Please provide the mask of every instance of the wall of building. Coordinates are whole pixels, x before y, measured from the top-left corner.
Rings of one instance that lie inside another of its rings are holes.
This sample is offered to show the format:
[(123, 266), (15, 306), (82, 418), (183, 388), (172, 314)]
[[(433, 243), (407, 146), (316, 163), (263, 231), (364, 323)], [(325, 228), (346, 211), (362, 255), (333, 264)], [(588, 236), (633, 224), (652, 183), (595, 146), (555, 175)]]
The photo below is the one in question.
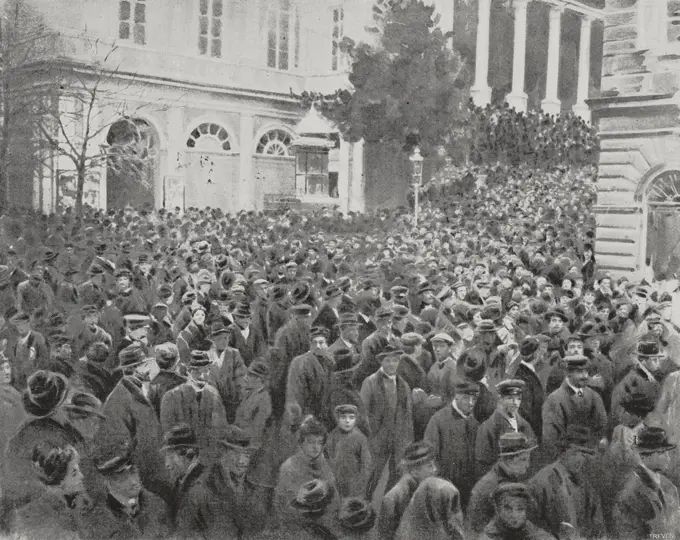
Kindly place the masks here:
[(680, 145), (678, 123), (680, 99), (676, 96), (680, 86), (680, 28), (673, 14), (680, 6), (678, 0), (607, 0), (604, 37), (601, 97), (591, 100), (594, 118), (600, 132), (601, 150), (598, 184), (596, 250), (599, 265), (615, 274), (646, 273), (648, 204), (647, 197), (649, 188), (660, 173), (677, 167)]

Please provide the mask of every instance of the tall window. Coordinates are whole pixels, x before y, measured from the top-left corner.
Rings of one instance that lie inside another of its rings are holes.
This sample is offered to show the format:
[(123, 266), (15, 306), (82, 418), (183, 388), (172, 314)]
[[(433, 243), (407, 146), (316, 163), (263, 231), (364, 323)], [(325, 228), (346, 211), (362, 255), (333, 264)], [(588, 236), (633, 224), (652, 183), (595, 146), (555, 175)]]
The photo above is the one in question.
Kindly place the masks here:
[(332, 70), (335, 71), (342, 70), (345, 66), (344, 55), (340, 49), (340, 43), (344, 36), (344, 8), (340, 6), (332, 9)]
[(292, 64), (296, 69), (299, 65), (299, 36), (300, 30), (299, 13), (296, 6), (291, 6), (291, 0), (270, 0), (266, 5), (267, 51), (267, 67), (283, 70), (289, 70)]
[(668, 14), (666, 2), (660, 2), (657, 0), (640, 0), (637, 7), (638, 11), (637, 23), (638, 27), (638, 32), (637, 47), (640, 49), (649, 49), (653, 50), (665, 46), (668, 42)]
[(210, 54), (211, 57), (220, 58), (222, 54), (222, 39), (223, 23), (222, 19), (223, 13), (223, 4), (224, 0), (199, 0), (200, 4), (199, 23), (199, 40), (198, 42), (199, 54), (204, 55)]
[(144, 45), (146, 42), (146, 34), (145, 30), (146, 24), (146, 7), (145, 0), (121, 0), (119, 3), (119, 39), (124, 40), (133, 40), (135, 44)]

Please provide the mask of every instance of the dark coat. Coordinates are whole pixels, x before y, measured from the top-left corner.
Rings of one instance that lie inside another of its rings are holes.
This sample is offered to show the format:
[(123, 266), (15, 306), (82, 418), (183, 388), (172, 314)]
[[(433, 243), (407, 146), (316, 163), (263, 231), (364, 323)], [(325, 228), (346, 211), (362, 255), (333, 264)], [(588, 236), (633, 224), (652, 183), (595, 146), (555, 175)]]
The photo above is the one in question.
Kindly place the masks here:
[(624, 411), (622, 403), (628, 389), (637, 389), (634, 391), (646, 393), (656, 404), (660, 396), (661, 388), (661, 383), (654, 377), (650, 377), (638, 364), (630, 370), (620, 382), (616, 385), (612, 394), (610, 421), (611, 426), (615, 426), (621, 423), (624, 419)]
[(639, 466), (629, 474), (627, 482), (619, 496), (614, 509), (614, 537), (622, 539), (630, 539), (649, 538), (655, 534), (667, 534), (671, 531), (677, 532), (677, 518), (675, 524), (675, 528), (671, 527), (671, 518), (673, 513), (677, 514), (680, 503), (677, 487), (662, 474), (660, 485), (656, 484), (645, 468)]
[(244, 503), (243, 493), (233, 483), (220, 465), (216, 463), (207, 475), (205, 481), (205, 486), (208, 492), (207, 505), (201, 510), (201, 515), (206, 525), (207, 530), (203, 537), (210, 539), (240, 539), (248, 520), (252, 517)]
[(410, 355), (405, 354), (401, 357), (397, 373), (400, 377), (405, 380), (411, 390), (418, 388), (423, 389), (426, 393), (430, 394), (430, 384), (426, 373), (419, 361)]
[(106, 344), (111, 348), (113, 344), (111, 335), (99, 326), (89, 327), (87, 325), (83, 325), (82, 330), (73, 340), (73, 347), (76, 358), (80, 358), (85, 355), (89, 346), (93, 343), (98, 342), (102, 342)]
[(370, 335), (362, 342), (361, 353), (362, 361), (356, 373), (356, 378), (355, 383), (359, 388), (367, 377), (377, 372), (380, 367), (380, 363), (377, 357), (380, 352), (382, 352), (389, 342), (388, 338), (384, 337), (376, 332)]
[(337, 325), (339, 320), (338, 316), (331, 308), (328, 304), (325, 303), (320, 306), (319, 312), (312, 324), (312, 326), (320, 326), (326, 328), (330, 333), (330, 337), (327, 343), (334, 343), (339, 337), (339, 329)]
[(402, 518), (419, 484), (417, 480), (409, 474), (405, 474), (400, 479), (396, 485), (384, 496), (377, 518), (375, 526), (375, 530), (376, 540), (393, 540)]
[(139, 470), (142, 482), (148, 490), (163, 498), (167, 497), (168, 483), (163, 457), (159, 450), (162, 445), (163, 435), (160, 423), (152, 404), (132, 377), (124, 377), (116, 386), (108, 398), (103, 409), (105, 419), (100, 426), (95, 442), (98, 451), (105, 455), (110, 448), (119, 448), (132, 443), (134, 448), (133, 459)]
[(297, 403), (301, 408), (303, 416), (311, 414), (328, 427), (335, 426), (334, 419), (329, 415), (332, 368), (331, 360), (325, 355), (316, 355), (310, 351), (294, 359), (289, 368), (286, 398), (286, 404)]
[[(498, 410), (493, 415), (480, 426), (477, 435), (475, 446), (475, 451), (477, 466), (477, 473), (479, 477), (489, 471), (494, 464), (498, 460), (500, 452), (499, 444), (500, 436), (503, 434), (513, 430), (507, 419), (502, 416)], [(516, 417), (517, 420), (518, 432), (525, 434), (530, 441), (536, 441), (535, 435), (529, 423), (518, 414)]]
[(537, 511), (535, 523), (557, 537), (560, 533), (560, 523), (565, 522), (574, 526), (576, 535), (580, 538), (602, 538), (605, 534), (605, 530), (602, 503), (598, 494), (586, 477), (579, 484), (575, 481), (559, 459), (541, 469), (529, 482)]
[(274, 302), (269, 307), (267, 315), (267, 326), (269, 333), (269, 338), (274, 341), (280, 329), (284, 327), (291, 319), (285, 304)]
[(326, 443), (326, 450), (330, 466), (336, 479), (338, 491), (341, 498), (350, 497), (358, 497), (363, 498), (365, 495), (367, 482), (371, 472), (372, 458), (367, 437), (356, 426), (351, 432), (344, 432), (336, 428), (331, 432)]
[(202, 462), (208, 463), (217, 456), (218, 446), (218, 440), (223, 437), (227, 429), (226, 413), (219, 394), (215, 388), (207, 383), (201, 391), (197, 391), (191, 383), (186, 382), (168, 391), (162, 399), (160, 421), (164, 433), (179, 424), (185, 423), (193, 429), (199, 447)]
[(192, 540), (203, 540), (208, 538), (209, 527), (204, 517), (212, 502), (212, 493), (207, 485), (208, 471), (201, 463), (195, 463), (181, 479), (177, 480), (172, 491), (171, 501), (171, 513), (175, 529), (174, 538)]
[(332, 373), (328, 412), (333, 418), (336, 406), (349, 404), (357, 406), (358, 412), (358, 416), (356, 426), (368, 437), (370, 437), (370, 431), (366, 409), (359, 392), (353, 384), (356, 367), (349, 370)]
[(124, 315), (131, 313), (148, 313), (147, 303), (142, 293), (134, 287), (132, 287), (124, 292), (118, 292), (114, 302), (114, 304), (120, 311)]
[(524, 381), (525, 385), (522, 395), (522, 399), (519, 410), (520, 415), (530, 424), (534, 432), (540, 440), (542, 433), (542, 408), (545, 397), (544, 389), (536, 372), (523, 363), (520, 363), (516, 370), (514, 378)]
[(273, 344), (275, 333), (270, 333), (268, 314), (269, 310), (269, 306), (268, 301), (258, 298), (251, 303), (252, 321), (252, 325), (255, 329), (257, 334), (262, 336), (266, 343)]
[(577, 397), (565, 380), (561, 387), (546, 398), (542, 411), (543, 425), (542, 429), (543, 441), (547, 459), (557, 457), (557, 443), (570, 424), (580, 424), (589, 426), (593, 430), (595, 435), (604, 436), (607, 423), (607, 416), (602, 399), (597, 392), (589, 388), (583, 388), (584, 396), (581, 398)]
[(233, 421), (236, 410), (242, 398), (242, 388), (243, 382), (246, 372), (246, 366), (238, 350), (228, 346), (222, 353), (220, 357), (221, 361), (221, 365), (214, 365), (211, 379), (221, 398), (224, 405), (228, 421)]
[(140, 493), (138, 501), (139, 507), (137, 514), (133, 518), (127, 515), (119, 501), (109, 494), (97, 504), (88, 517), (88, 521), (93, 525), (84, 537), (93, 540), (103, 538), (119, 540), (129, 540), (164, 539), (168, 537), (171, 530), (169, 507), (161, 498), (143, 489)]
[(120, 379), (119, 373), (113, 373), (106, 368), (105, 365), (92, 362), (89, 360), (78, 365), (78, 376), (85, 389), (93, 394), (104, 404), (110, 394), (113, 390)]
[(205, 343), (207, 340), (207, 329), (204, 325), (199, 327), (193, 320), (179, 333), (177, 340), (177, 346), (179, 353), (180, 362), (184, 367), (189, 365), (191, 351), (201, 344)]
[(472, 490), (467, 508), (466, 516), (468, 524), (468, 529), (472, 532), (478, 534), (482, 532), (487, 524), (491, 521), (495, 513), (493, 499), (493, 493), (500, 484), (519, 481), (516, 477), (510, 476), (501, 463), (497, 462), (474, 486)]
[(270, 394), (266, 386), (246, 394), (236, 410), (233, 424), (242, 429), (250, 438), (250, 445), (259, 447), (263, 444), (265, 433), (265, 428), (269, 419), (272, 414), (272, 407)]
[(249, 334), (247, 340), (243, 336), (240, 330), (235, 325), (228, 328), (230, 336), (229, 345), (238, 350), (247, 368), (257, 357), (263, 357), (266, 351), (267, 344), (262, 335), (258, 334), (257, 327), (250, 326)]
[(496, 410), (498, 402), (498, 397), (494, 389), (490, 389), (486, 384), (480, 382), (480, 393), (472, 413), (480, 424), (486, 421)]
[(429, 422), (426, 429), (424, 439), (431, 443), (434, 449), (434, 454), (438, 469), (438, 475), (452, 482), (458, 489), (460, 493), (463, 507), (465, 507), (477, 477), (475, 473), (476, 464), (475, 455), (475, 443), (479, 424), (472, 414), (466, 419), (454, 409), (452, 405), (448, 405), (436, 412)]
[(29, 540), (44, 540), (48, 538), (52, 540), (77, 540), (81, 538), (87, 538), (86, 531), (80, 512), (77, 508), (69, 508), (64, 498), (54, 494), (43, 491), (42, 495), (27, 504), (18, 510), (12, 515), (9, 527), (13, 537)]
[[(12, 364), (13, 376), (13, 385), (20, 390), (26, 387), (27, 378), (38, 369), (44, 369), (49, 363), (50, 359), (49, 350), (43, 335), (37, 331), (31, 330), (26, 339), (19, 337), (15, 343), (10, 356), (10, 360)], [(35, 355), (32, 361), (30, 357), (30, 350), (35, 348)]]
[(149, 386), (149, 400), (152, 404), (160, 421), (161, 403), (164, 396), (167, 392), (184, 383), (185, 383), (187, 379), (174, 371), (166, 370), (161, 370), (152, 381)]
[(365, 379), (361, 389), (361, 398), (366, 408), (371, 436), (369, 440), (372, 455), (377, 456), (394, 454), (396, 464), (401, 461), (405, 448), (413, 441), (413, 424), (411, 391), (403, 380), (397, 377), (397, 404), (395, 416), (390, 419), (384, 380), (385, 378), (381, 370)]

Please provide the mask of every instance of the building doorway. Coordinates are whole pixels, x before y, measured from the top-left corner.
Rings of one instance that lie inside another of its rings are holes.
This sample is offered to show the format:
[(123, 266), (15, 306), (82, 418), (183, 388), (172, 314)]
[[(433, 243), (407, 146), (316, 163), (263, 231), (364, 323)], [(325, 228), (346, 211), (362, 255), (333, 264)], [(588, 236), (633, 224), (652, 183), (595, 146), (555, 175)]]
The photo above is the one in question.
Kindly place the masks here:
[(676, 274), (680, 274), (680, 171), (665, 171), (652, 181), (647, 193), (648, 214), (647, 221), (646, 255), (645, 264), (653, 270), (654, 280), (670, 279)]

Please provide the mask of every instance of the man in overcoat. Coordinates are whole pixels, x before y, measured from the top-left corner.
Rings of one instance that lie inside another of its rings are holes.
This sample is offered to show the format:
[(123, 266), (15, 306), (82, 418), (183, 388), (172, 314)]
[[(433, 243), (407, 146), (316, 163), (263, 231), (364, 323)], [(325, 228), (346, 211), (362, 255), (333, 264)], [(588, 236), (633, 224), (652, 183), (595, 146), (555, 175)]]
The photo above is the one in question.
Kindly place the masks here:
[(460, 381), (455, 384), (455, 395), (451, 403), (435, 413), (428, 423), (424, 439), (430, 443), (434, 450), (435, 460), (440, 476), (452, 482), (460, 491), (462, 509), (466, 508), (470, 493), (477, 478), (475, 471), (475, 441), (479, 424), (472, 414), (479, 391), (479, 384), (472, 382)]
[(366, 499), (370, 501), (386, 466), (389, 466), (389, 475), (386, 487), (387, 492), (398, 480), (397, 467), (403, 457), (405, 448), (413, 439), (413, 424), (411, 391), (406, 383), (397, 374), (401, 351), (393, 347), (387, 347), (378, 357), (381, 363), (380, 369), (365, 380), (361, 388), (361, 398), (366, 408), (371, 435), (369, 442), (374, 460), (373, 469), (367, 485)]
[(539, 348), (539, 340), (532, 336), (527, 336), (522, 341), (519, 348), (520, 358), (520, 362), (512, 378), (525, 382), (519, 413), (530, 425), (535, 434), (540, 440), (542, 432), (542, 406), (545, 399), (545, 394), (543, 386), (537, 373), (537, 368), (536, 364), (540, 359), (537, 353)]

